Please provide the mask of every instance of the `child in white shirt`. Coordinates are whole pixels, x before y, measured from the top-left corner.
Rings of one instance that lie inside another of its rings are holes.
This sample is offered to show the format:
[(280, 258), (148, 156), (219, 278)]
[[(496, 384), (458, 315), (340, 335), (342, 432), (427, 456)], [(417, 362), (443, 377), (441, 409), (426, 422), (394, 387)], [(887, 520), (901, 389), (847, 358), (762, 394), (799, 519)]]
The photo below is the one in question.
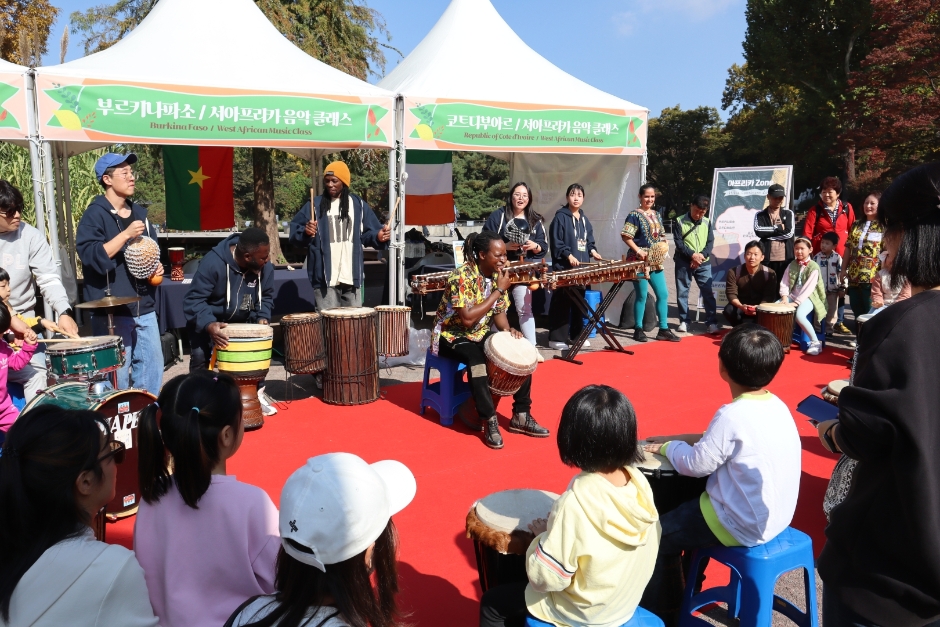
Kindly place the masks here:
[(841, 300), (847, 290), (847, 278), (842, 277), (843, 258), (834, 249), (838, 245), (840, 238), (836, 232), (827, 232), (822, 237), (820, 244), (820, 252), (814, 255), (813, 259), (819, 267), (826, 292), (827, 310), (826, 323), (830, 332), (834, 329), (838, 318), (838, 311)]
[(789, 525), (796, 508), (801, 472), (801, 443), (793, 418), (785, 404), (765, 388), (774, 378), (783, 360), (783, 348), (772, 333), (754, 324), (746, 324), (735, 328), (724, 337), (719, 352), (719, 374), (728, 385), (733, 400), (718, 410), (704, 433), (649, 438), (644, 450), (666, 456), (679, 473), (689, 476), (709, 477), (703, 495), (661, 515), (662, 535), (656, 569), (641, 603), (653, 611), (657, 602), (671, 605), (682, 597), (681, 581), (676, 589), (669, 589), (665, 580), (670, 567), (674, 567), (682, 552), (719, 544), (727, 546), (757, 546), (770, 541)]

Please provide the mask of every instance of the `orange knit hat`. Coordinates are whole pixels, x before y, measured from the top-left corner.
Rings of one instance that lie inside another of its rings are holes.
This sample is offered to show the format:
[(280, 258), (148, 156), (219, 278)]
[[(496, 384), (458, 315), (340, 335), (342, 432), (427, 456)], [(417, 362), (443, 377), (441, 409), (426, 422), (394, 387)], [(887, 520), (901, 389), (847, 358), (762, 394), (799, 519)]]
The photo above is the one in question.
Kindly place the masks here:
[(341, 161), (334, 161), (327, 166), (324, 171), (324, 175), (331, 174), (346, 184), (348, 188), (350, 185), (351, 177), (348, 165)]

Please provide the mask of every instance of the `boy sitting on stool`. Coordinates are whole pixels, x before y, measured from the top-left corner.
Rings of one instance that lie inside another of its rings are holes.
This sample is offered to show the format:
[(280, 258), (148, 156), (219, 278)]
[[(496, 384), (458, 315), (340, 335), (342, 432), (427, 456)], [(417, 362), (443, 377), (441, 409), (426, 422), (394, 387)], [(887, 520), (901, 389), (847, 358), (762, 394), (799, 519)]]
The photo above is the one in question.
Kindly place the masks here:
[[(681, 552), (714, 545), (754, 547), (770, 541), (790, 524), (796, 507), (801, 473), (801, 443), (792, 415), (784, 403), (765, 388), (778, 372), (784, 358), (783, 347), (772, 333), (754, 324), (741, 324), (725, 336), (719, 350), (719, 375), (728, 385), (733, 401), (719, 408), (704, 433), (649, 438), (644, 450), (666, 456), (680, 474), (697, 477), (708, 476), (706, 491), (700, 496), (661, 516), (662, 534), (656, 568), (640, 604), (675, 622), (682, 594), (681, 582), (671, 586), (665, 579), (671, 567), (675, 568)], [(698, 577), (700, 573), (689, 573), (689, 577)]]

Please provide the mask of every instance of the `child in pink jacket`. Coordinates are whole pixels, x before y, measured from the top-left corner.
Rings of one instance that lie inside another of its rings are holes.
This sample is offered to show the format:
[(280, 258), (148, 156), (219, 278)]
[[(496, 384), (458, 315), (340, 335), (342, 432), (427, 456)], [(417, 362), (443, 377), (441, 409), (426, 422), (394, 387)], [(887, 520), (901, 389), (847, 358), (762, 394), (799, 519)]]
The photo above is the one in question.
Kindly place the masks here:
[[(16, 351), (5, 341), (0, 340), (0, 431), (5, 433), (16, 420), (19, 412), (13, 404), (7, 389), (8, 370), (21, 370), (28, 364), (37, 346), (37, 335), (30, 329), (24, 335), (24, 344), (20, 350)], [(4, 306), (0, 308), (0, 334), (4, 334), (10, 329), (11, 315), (8, 308)]]

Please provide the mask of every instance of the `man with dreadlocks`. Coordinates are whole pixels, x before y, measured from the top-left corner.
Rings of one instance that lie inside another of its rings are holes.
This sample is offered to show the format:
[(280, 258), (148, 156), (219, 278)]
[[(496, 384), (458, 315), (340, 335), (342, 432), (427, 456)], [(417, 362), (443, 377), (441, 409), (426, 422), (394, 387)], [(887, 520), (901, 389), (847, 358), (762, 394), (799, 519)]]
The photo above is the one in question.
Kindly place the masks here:
[(349, 168), (344, 162), (336, 161), (327, 166), (324, 172), (324, 193), (315, 199), (314, 208), (308, 201), (293, 218), (290, 227), (290, 243), (308, 249), (307, 266), (308, 276), (315, 293), (316, 305), (319, 311), (332, 308), (361, 306), (359, 290), (364, 278), (363, 245), (386, 250), (390, 239), (390, 226), (381, 225), (370, 206), (358, 196), (349, 191), (351, 178)]

